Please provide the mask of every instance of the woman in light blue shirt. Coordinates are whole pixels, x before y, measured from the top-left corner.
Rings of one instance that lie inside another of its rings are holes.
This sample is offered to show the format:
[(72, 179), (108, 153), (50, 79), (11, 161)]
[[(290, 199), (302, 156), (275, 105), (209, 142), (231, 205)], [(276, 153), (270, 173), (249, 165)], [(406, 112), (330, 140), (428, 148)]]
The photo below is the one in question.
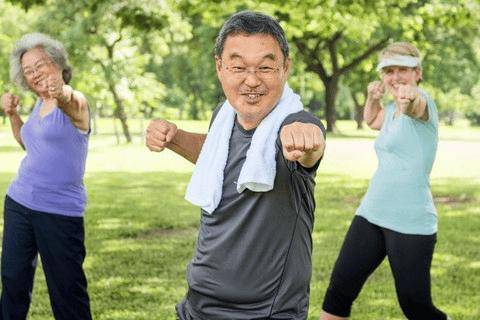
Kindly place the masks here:
[[(403, 42), (398, 42), (390, 45), (381, 52), (377, 69), (380, 73), (381, 81), (370, 82), (363, 117), (371, 129), (381, 130), (375, 142), (375, 150), (378, 158), (379, 166), (371, 180), (366, 194), (362, 200), (347, 234), (332, 273), (330, 284), (325, 296), (321, 320), (332, 320), (345, 319), (350, 316), (351, 307), (367, 279), (387, 256), (393, 273), (398, 300), (405, 316), (411, 320), (448, 320), (447, 315), (435, 307), (431, 300), (430, 268), (436, 239), (437, 225), (437, 215), (430, 190), (429, 177), (435, 157), (438, 140), (438, 116), (435, 104), (428, 94), (417, 86), (423, 78), (419, 51), (413, 45)], [(386, 90), (393, 96), (394, 101), (382, 108), (381, 100)]]

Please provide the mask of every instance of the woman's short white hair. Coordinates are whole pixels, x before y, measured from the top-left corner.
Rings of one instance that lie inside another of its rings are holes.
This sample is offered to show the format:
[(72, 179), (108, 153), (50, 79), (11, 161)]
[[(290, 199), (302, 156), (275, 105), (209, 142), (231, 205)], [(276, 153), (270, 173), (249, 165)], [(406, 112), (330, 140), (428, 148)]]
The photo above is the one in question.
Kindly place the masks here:
[(47, 35), (40, 33), (31, 33), (25, 35), (16, 42), (15, 46), (10, 58), (10, 79), (17, 84), (20, 88), (29, 89), (24, 76), (21, 61), (24, 54), (28, 51), (34, 48), (42, 48), (52, 62), (56, 64), (62, 71), (63, 80), (67, 85), (70, 81), (72, 76), (72, 69), (68, 61), (68, 56), (63, 45), (59, 41), (55, 40)]

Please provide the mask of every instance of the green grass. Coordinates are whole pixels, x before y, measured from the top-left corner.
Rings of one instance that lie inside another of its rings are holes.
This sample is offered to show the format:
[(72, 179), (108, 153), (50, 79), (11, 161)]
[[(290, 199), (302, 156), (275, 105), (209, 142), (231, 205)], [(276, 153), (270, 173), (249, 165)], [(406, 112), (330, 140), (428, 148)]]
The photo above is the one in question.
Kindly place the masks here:
[[(85, 181), (88, 189), (89, 201), (85, 220), (87, 255), (85, 268), (89, 282), (89, 291), (95, 319), (156, 319), (174, 319), (174, 306), (186, 292), (185, 268), (193, 254), (199, 221), (199, 210), (182, 199), (193, 166), (169, 152), (149, 153), (136, 136), (133, 145), (116, 145), (115, 138), (106, 131), (92, 138)], [(450, 314), (456, 320), (480, 319), (480, 249), (480, 171), (478, 164), (480, 145), (480, 131), (461, 128), (447, 130), (440, 144), (432, 180), (432, 187), (440, 218), (438, 240), (432, 267), (432, 291), (436, 305)], [(317, 206), (314, 234), (313, 270), (311, 286), (310, 319), (318, 319), (322, 300), (333, 265), (352, 217), (368, 185), (368, 179), (375, 168), (376, 162), (369, 130), (357, 134), (352, 122), (341, 123), (343, 136), (329, 137), (326, 156), (317, 176), (316, 200)], [(389, 265), (385, 262), (368, 281), (354, 306), (352, 319), (403, 319), (396, 297)], [(7, 128), (0, 126), (0, 192), (4, 193), (10, 181), (14, 176), (23, 153), (13, 142)], [(30, 318), (36, 320), (52, 319), (44, 277), (40, 267), (37, 271)], [(208, 123), (191, 123), (180, 122), (179, 125), (204, 131)]]

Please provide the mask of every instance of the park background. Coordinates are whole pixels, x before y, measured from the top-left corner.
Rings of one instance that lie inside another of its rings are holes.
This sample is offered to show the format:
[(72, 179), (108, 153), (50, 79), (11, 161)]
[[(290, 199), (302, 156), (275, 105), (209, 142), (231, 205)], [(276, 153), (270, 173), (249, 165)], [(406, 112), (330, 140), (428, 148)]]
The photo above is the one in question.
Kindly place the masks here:
[[(435, 303), (457, 320), (480, 319), (480, 35), (480, 1), (333, 1), (269, 1), (77, 0), (0, 0), (0, 92), (10, 91), (22, 96), (21, 111), (25, 118), (31, 110), (35, 97), (15, 88), (8, 78), (8, 59), (14, 43), (23, 34), (36, 31), (48, 33), (65, 44), (74, 68), (73, 86), (88, 96), (92, 114), (92, 131), (85, 181), (90, 198), (85, 218), (87, 255), (85, 264), (94, 319), (174, 319), (173, 307), (186, 293), (185, 268), (193, 254), (199, 221), (199, 211), (182, 198), (193, 166), (171, 152), (153, 153), (144, 148), (143, 133), (150, 118), (159, 117), (170, 119), (186, 130), (206, 132), (211, 111), (224, 98), (215, 73), (212, 52), (215, 38), (222, 23), (231, 13), (244, 9), (258, 10), (276, 17), (284, 28), (290, 44), (293, 67), (289, 83), (302, 97), (305, 106), (328, 126), (327, 149), (317, 175), (313, 262), (309, 319), (317, 319), (331, 270), (346, 231), (377, 164), (373, 144), (376, 133), (365, 127), (361, 115), (367, 83), (378, 78), (375, 65), (379, 50), (392, 41), (404, 40), (416, 44), (423, 55), (424, 80), (422, 85), (436, 100), (441, 119), (439, 148), (431, 179), (433, 195), (439, 214), (439, 235), (432, 266), (432, 290)], [(368, 281), (354, 307), (351, 319), (403, 319), (396, 298), (388, 262), (384, 263)], [(0, 192), (4, 194), (24, 154), (11, 135), (8, 121), (0, 114)], [(36, 275), (30, 319), (52, 319), (44, 276), (39, 265)]]

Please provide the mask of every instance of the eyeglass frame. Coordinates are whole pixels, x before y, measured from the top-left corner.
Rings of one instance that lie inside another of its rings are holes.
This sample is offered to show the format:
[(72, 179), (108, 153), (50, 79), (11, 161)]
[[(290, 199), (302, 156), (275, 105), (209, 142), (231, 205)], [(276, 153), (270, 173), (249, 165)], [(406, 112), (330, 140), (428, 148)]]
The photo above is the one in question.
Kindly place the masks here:
[[(225, 69), (235, 77), (239, 79), (244, 79), (250, 74), (254, 74), (258, 78), (262, 80), (269, 80), (273, 78), (272, 76), (278, 73), (285, 65), (280, 66), (272, 68), (273, 67), (238, 67), (224, 64), (223, 60), (219, 59), (220, 63), (225, 67)], [(231, 68), (237, 68), (242, 69), (236, 71)], [(263, 72), (261, 68), (265, 68)], [(265, 69), (268, 69), (267, 72), (265, 72)]]
[(43, 68), (44, 68), (52, 64), (53, 64), (53, 62), (48, 60), (49, 59), (43, 59), (45, 60), (40, 60), (38, 61), (32, 66), (27, 69), (22, 69), (23, 74), (26, 78), (30, 78)]

